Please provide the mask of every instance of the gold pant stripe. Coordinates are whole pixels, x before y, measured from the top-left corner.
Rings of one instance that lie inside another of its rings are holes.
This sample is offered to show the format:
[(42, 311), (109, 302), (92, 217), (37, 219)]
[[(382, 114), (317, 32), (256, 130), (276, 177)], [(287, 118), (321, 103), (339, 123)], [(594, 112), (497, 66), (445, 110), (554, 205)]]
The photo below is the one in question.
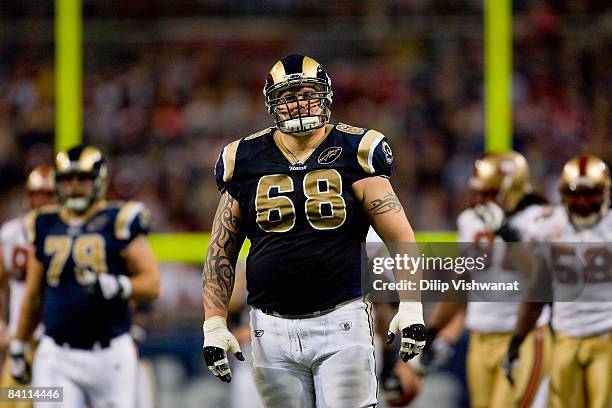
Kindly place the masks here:
[(472, 408), (489, 408), (529, 406), (542, 385), (543, 378), (547, 375), (549, 368), (549, 362), (547, 358), (550, 352), (551, 338), (549, 331), (544, 328), (531, 331), (521, 346), (520, 351), (520, 365), (513, 370), (515, 385), (511, 386), (505, 375), (503, 363), (510, 342), (512, 337), (512, 333), (486, 333), (471, 331), (468, 348), (467, 362), (468, 384)]

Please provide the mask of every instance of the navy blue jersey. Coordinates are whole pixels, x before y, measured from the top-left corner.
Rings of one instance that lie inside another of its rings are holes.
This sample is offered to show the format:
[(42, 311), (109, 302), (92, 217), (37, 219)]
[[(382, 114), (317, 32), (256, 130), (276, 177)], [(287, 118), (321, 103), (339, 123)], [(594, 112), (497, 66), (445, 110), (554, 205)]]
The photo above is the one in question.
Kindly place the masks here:
[(141, 202), (116, 202), (110, 203), (100, 202), (94, 215), (86, 219), (68, 218), (59, 206), (51, 206), (31, 212), (29, 228), (30, 239), (34, 247), (36, 257), (44, 266), (43, 322), (45, 327), (45, 333), (60, 343), (66, 342), (70, 344), (86, 344), (98, 341), (107, 341), (130, 330), (131, 322), (130, 313), (127, 300), (119, 299), (105, 300), (91, 292), (92, 273), (107, 273), (117, 275), (129, 275), (125, 259), (122, 253), (133, 239), (142, 234), (148, 234), (150, 215)]
[(391, 175), (393, 158), (390, 148), (384, 136), (376, 131), (341, 124), (327, 126), (327, 136), (304, 163), (290, 163), (291, 154), (278, 139), (279, 135), (273, 127), (227, 145), (222, 152), (216, 166), (215, 173), (219, 189), (227, 192), (239, 202), (244, 218), (242, 228), (251, 243), (247, 264), (248, 303), (253, 306), (286, 314), (304, 314), (328, 309), (361, 295), (361, 244), (365, 239), (369, 225), (361, 203), (356, 200), (352, 190), (352, 183), (367, 177)]

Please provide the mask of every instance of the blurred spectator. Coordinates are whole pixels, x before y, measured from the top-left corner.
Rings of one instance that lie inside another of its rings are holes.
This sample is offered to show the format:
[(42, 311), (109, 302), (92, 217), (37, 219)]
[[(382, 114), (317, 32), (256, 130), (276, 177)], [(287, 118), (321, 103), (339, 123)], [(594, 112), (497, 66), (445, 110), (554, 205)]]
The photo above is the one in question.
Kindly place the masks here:
[[(453, 37), (437, 35), (436, 27), (416, 32), (396, 29), (394, 18), (422, 16), (424, 20), (465, 15), (465, 25), (480, 19), (481, 1), (389, 0), (385, 5), (352, 7), (348, 1), (331, 7), (327, 2), (309, 2), (309, 6), (290, 6), (288, 2), (263, 0), (245, 10), (231, 2), (219, 10), (219, 1), (182, 1), (180, 10), (155, 1), (145, 19), (202, 13), (219, 16), (215, 24), (234, 26), (235, 37), (204, 36), (195, 41), (173, 42), (150, 34), (150, 41), (86, 42), (84, 82), (84, 129), (87, 142), (98, 145), (112, 157), (112, 193), (121, 200), (139, 196), (154, 212), (157, 230), (208, 230), (217, 198), (211, 170), (221, 146), (251, 130), (273, 124), (265, 111), (261, 89), (269, 64), (284, 54), (304, 49), (322, 61), (332, 76), (335, 93), (332, 118), (340, 117), (357, 126), (367, 123), (388, 135), (397, 156), (395, 185), (416, 229), (453, 229), (455, 216), (465, 204), (464, 186), (472, 162), (482, 152), (484, 127), (481, 38), (466, 30)], [(539, 187), (552, 192), (561, 164), (580, 150), (593, 151), (612, 159), (610, 106), (612, 90), (608, 73), (612, 44), (609, 35), (581, 38), (574, 17), (612, 10), (596, 1), (542, 2), (515, 2), (516, 32), (513, 82), (515, 147), (528, 155)], [(0, 108), (0, 166), (2, 170), (0, 216), (7, 217), (19, 208), (10, 197), (29, 168), (50, 159), (54, 125), (51, 44), (0, 44)], [(308, 30), (310, 18), (335, 18), (341, 23), (354, 22), (355, 38), (341, 35), (333, 42), (326, 35), (336, 29), (310, 31), (312, 38), (305, 39), (254, 24), (241, 26), (240, 21), (222, 20), (226, 14), (260, 14), (269, 6), (295, 20), (296, 32)], [(111, 8), (98, 1), (87, 1), (85, 15), (131, 17), (135, 6)], [(378, 30), (361, 28), (355, 17), (364, 13), (386, 26)]]

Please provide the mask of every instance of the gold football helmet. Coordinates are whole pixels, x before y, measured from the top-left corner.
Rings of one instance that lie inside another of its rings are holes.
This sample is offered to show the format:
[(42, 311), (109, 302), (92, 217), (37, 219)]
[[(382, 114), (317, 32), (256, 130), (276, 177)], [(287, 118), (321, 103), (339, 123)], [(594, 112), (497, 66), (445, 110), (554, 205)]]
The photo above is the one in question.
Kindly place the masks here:
[(560, 189), (562, 200), (573, 223), (580, 228), (589, 228), (601, 220), (609, 210), (611, 181), (609, 167), (599, 158), (592, 155), (578, 155), (567, 162), (562, 170)]
[(517, 152), (512, 150), (501, 152), (491, 152), (485, 154), (475, 162), (473, 175), (469, 180), (469, 188), (483, 196), (487, 196), (494, 200), (505, 212), (510, 213), (514, 211), (521, 200), (528, 194), (532, 192), (528, 164), (524, 156)]
[(55, 188), (55, 183), (54, 174), (52, 166), (48, 165), (43, 165), (35, 168), (31, 171), (27, 179), (26, 184), (26, 190), (29, 192), (45, 191), (46, 192), (54, 192)]
[[(90, 146), (78, 146), (65, 151), (60, 152), (56, 155), (55, 162), (55, 178), (57, 186), (56, 193), (60, 203), (65, 206), (70, 210), (78, 214), (85, 212), (92, 204), (104, 197), (107, 186), (108, 171), (106, 162), (101, 152), (97, 148)], [(81, 179), (91, 179), (93, 182), (93, 187), (91, 193), (86, 196), (78, 196), (70, 197), (66, 195), (62, 187), (62, 183), (69, 180), (74, 177)]]
[(31, 208), (38, 208), (45, 205), (53, 203), (55, 199), (55, 182), (53, 168), (49, 165), (43, 165), (35, 168), (31, 171), (26, 181), (27, 203), (26, 205)]
[[(333, 93), (331, 87), (331, 80), (321, 65), (312, 58), (304, 55), (295, 54), (287, 56), (276, 62), (268, 74), (264, 89), (265, 103), (269, 113), (273, 115), (277, 127), (281, 132), (298, 136), (308, 136), (315, 130), (324, 126), (329, 120), (331, 113), (330, 109)], [(281, 96), (283, 92), (293, 88), (300, 88), (307, 87), (313, 88), (316, 92), (310, 92), (300, 95)], [(289, 103), (300, 102), (305, 103), (308, 108), (306, 114), (298, 109), (294, 114), (288, 109)]]

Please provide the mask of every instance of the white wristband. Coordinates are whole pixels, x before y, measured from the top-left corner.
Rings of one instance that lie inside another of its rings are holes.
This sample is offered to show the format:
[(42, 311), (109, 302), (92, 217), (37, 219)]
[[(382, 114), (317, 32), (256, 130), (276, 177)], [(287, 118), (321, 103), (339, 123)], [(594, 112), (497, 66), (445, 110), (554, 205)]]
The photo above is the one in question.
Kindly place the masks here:
[(205, 320), (203, 324), (203, 330), (204, 334), (211, 332), (216, 329), (223, 329), (227, 330), (227, 326), (226, 319), (220, 316), (215, 316)]
[(413, 301), (401, 301), (399, 307), (398, 314), (401, 314), (407, 316), (416, 323), (420, 324), (424, 324), (423, 315), (423, 308), (421, 302)]
[(10, 341), (9, 350), (10, 348), (10, 354), (13, 355), (24, 354), (26, 349), (26, 343), (23, 341), (16, 339), (14, 339)]
[(130, 280), (128, 276), (123, 275), (119, 275), (117, 279), (119, 284), (121, 288), (121, 298), (123, 299), (127, 299), (131, 296), (132, 292), (132, 285)]

